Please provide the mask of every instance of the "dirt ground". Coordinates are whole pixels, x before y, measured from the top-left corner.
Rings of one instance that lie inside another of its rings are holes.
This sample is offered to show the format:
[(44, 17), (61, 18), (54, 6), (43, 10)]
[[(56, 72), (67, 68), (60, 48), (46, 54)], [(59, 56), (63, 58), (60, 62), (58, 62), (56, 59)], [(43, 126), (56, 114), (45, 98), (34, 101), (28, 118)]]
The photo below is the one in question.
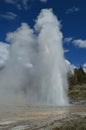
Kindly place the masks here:
[(44, 128), (49, 128), (50, 125), (57, 121), (57, 123), (60, 119), (61, 120), (67, 116), (67, 115), (77, 113), (75, 114), (80, 114), (85, 115), (86, 113), (86, 106), (82, 105), (84, 106), (75, 105), (75, 106), (73, 105), (72, 107), (72, 105), (64, 107), (48, 106), (27, 106), (29, 105), (21, 106), (5, 105), (1, 105), (0, 108), (0, 130), (48, 130)]

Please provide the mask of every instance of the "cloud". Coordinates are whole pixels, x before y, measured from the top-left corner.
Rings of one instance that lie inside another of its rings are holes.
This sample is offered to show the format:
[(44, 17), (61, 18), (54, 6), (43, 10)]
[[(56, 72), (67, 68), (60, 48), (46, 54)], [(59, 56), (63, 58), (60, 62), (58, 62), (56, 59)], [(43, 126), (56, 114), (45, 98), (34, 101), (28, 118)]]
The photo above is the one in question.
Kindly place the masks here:
[(71, 37), (67, 37), (65, 38), (64, 38), (63, 42), (66, 43), (71, 43), (75, 46), (76, 46), (80, 48), (86, 48), (86, 40), (80, 39), (75, 39)]
[(16, 14), (12, 12), (7, 12), (4, 14), (0, 14), (0, 18), (1, 17), (8, 20), (13, 20), (17, 18), (17, 14)]
[(6, 63), (7, 59), (8, 61), (9, 53), (9, 45), (3, 42), (0, 42), (0, 68), (4, 67)]
[(22, 3), (25, 10), (29, 9), (28, 8), (28, 0), (22, 0)]
[(65, 14), (70, 14), (74, 13), (79, 12), (80, 9), (77, 7), (73, 6), (73, 7), (66, 10)]
[(74, 69), (77, 67), (75, 65), (71, 64), (71, 62), (69, 60), (65, 59), (67, 70), (68, 73), (73, 74), (74, 74)]
[(86, 68), (86, 63), (82, 66)]
[(7, 3), (15, 6), (16, 6), (20, 11), (23, 7), (26, 11), (29, 7), (28, 2), (30, 1), (28, 0), (5, 0), (3, 1)]
[(66, 53), (70, 51), (68, 49), (64, 49), (64, 53)]
[(86, 48), (86, 40), (78, 39), (77, 40), (73, 40), (72, 42), (74, 45), (79, 47), (80, 48)]
[(82, 67), (83, 67), (84, 72), (86, 73), (86, 63), (84, 63)]
[(40, 2), (44, 2), (44, 3), (48, 1), (49, 0), (40, 0)]
[(6, 2), (10, 4), (16, 4), (16, 0), (3, 0)]
[(66, 37), (65, 39), (64, 37), (64, 42), (67, 43), (71, 42), (73, 39), (72, 37)]
[[(19, 10), (23, 9), (28, 10), (30, 7), (30, 0), (2, 0), (5, 2), (12, 5), (16, 6)], [(48, 0), (40, 0), (38, 1), (46, 3)], [(35, 1), (36, 1), (37, 0), (35, 0)]]

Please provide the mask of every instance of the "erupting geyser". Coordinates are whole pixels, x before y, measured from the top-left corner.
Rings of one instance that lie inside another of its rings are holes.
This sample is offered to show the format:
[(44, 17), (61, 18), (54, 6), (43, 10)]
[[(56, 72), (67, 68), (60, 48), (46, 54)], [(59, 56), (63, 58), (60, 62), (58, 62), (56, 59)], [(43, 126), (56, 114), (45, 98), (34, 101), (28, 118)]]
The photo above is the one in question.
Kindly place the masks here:
[(26, 23), (22, 23), (21, 27), (19, 27), (16, 31), (12, 33), (8, 33), (7, 36), (6, 41), (11, 43), (9, 47), (9, 58), (4, 67), (0, 73), (0, 91), (1, 89), (0, 96), (0, 101), (12, 101), (10, 102), (16, 101), (23, 102), (22, 99), (25, 99), (28, 103), (35, 104), (59, 105), (67, 105), (68, 101), (67, 96), (67, 84), (66, 67), (62, 45), (62, 34), (60, 31), (60, 24), (58, 20), (54, 14), (53, 15), (52, 9), (43, 9), (39, 15), (37, 19), (33, 30)]

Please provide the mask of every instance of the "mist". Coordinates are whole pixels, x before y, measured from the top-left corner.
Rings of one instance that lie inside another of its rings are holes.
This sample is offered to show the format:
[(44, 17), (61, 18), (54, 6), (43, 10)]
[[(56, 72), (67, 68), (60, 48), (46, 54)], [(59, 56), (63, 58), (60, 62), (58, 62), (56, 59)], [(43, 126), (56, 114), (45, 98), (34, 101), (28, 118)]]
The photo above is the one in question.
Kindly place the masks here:
[[(56, 16), (54, 14), (52, 10), (53, 9), (42, 9), (35, 22), (34, 28), (31, 29), (29, 25), (26, 23), (22, 23), (20, 27), (15, 31), (14, 32), (10, 32), (7, 34), (6, 41), (6, 42), (11, 44), (8, 47), (8, 53), (6, 53), (6, 57), (3, 61), (4, 64), (0, 71), (0, 103), (9, 104), (7, 103), (18, 104), (22, 104), (26, 103), (36, 105), (66, 105), (68, 104), (67, 91), (67, 71), (62, 44), (62, 40), (63, 36), (61, 31), (60, 30), (60, 23)], [(3, 53), (2, 55), (2, 60), (3, 58)]]

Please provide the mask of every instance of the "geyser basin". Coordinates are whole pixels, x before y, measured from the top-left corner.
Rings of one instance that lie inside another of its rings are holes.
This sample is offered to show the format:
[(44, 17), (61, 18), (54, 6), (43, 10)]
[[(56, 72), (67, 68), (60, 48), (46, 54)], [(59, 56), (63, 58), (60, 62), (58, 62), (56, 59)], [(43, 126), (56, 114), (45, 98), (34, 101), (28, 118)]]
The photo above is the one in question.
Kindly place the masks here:
[[(5, 100), (3, 101), (20, 102), (20, 100), (23, 104), (22, 98), (23, 100), (25, 99), (28, 103), (35, 104), (56, 105), (66, 105), (68, 104), (67, 93), (67, 84), (66, 67), (63, 50), (62, 43), (62, 34), (60, 30), (60, 24), (58, 20), (54, 14), (53, 15), (52, 9), (42, 9), (37, 19), (33, 30), (26, 23), (22, 23), (21, 27), (18, 28), (15, 32), (9, 33), (7, 35), (6, 41), (11, 43), (9, 47), (10, 55), (6, 65), (0, 74), (0, 82), (1, 84), (0, 89), (2, 90), (0, 95), (0, 99)], [(6, 96), (3, 96), (3, 92), (4, 94)]]

